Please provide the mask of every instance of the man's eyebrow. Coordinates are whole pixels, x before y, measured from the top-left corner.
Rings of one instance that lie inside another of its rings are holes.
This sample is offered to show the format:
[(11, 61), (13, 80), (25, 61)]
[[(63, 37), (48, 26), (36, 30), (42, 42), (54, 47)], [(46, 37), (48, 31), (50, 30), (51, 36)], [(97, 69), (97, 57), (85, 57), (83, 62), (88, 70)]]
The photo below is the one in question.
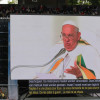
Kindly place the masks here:
[(64, 33), (61, 34), (66, 36), (66, 34)]
[[(72, 35), (74, 34), (72, 33), (68, 33)], [(61, 33), (65, 35), (67, 34), (63, 33)]]
[(61, 33), (66, 35), (66, 34), (61, 32)]

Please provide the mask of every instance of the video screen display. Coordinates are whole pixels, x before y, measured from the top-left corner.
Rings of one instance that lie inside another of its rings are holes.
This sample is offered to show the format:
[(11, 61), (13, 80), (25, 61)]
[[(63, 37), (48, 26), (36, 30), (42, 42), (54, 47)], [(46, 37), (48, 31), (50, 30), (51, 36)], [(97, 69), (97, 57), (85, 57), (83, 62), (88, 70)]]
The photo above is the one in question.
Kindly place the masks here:
[[(82, 79), (100, 79), (100, 74), (99, 76), (100, 71), (99, 64), (100, 59), (99, 58), (100, 48), (99, 43), (100, 41), (99, 36), (100, 34), (95, 30), (99, 30), (99, 18), (97, 17), (93, 17), (85, 16), (87, 17), (77, 16), (49, 16), (29, 15), (11, 15), (11, 32), (10, 37), (11, 43), (10, 41), (11, 48), (10, 46), (11, 60), (11, 79), (21, 80), (24, 79), (76, 79), (80, 76), (82, 76)], [(75, 31), (77, 34), (76, 38), (74, 35)], [(98, 24), (98, 27), (95, 27), (95, 24)], [(86, 20), (87, 24), (83, 22)], [(76, 28), (74, 33), (74, 27)]]
[(0, 4), (18, 4), (18, 0), (0, 0)]
[(100, 30), (99, 27), (100, 21), (99, 17), (85, 16), (70, 16), (38, 15), (11, 15), (10, 18), (10, 64), (11, 80), (29, 80), (29, 88), (28, 92), (30, 96), (33, 95), (33, 96), (40, 95), (53, 95), (51, 94), (57, 95), (62, 94), (60, 95), (73, 94), (95, 93), (100, 93), (100, 91), (99, 86), (100, 88), (100, 63), (99, 65), (100, 59), (100, 34), (97, 32)]

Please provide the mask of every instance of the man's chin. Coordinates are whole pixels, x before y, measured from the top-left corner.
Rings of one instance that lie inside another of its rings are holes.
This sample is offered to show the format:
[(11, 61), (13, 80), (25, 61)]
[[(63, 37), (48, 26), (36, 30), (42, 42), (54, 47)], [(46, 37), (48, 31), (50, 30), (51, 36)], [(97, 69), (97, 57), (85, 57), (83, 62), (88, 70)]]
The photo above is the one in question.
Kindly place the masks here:
[(71, 51), (73, 50), (71, 49), (65, 49), (70, 52)]
[(71, 47), (66, 46), (68, 47), (66, 47), (64, 48), (68, 51), (71, 51), (75, 49), (76, 48), (71, 46)]
[(64, 48), (68, 51), (72, 51), (74, 49), (69, 47), (68, 47)]

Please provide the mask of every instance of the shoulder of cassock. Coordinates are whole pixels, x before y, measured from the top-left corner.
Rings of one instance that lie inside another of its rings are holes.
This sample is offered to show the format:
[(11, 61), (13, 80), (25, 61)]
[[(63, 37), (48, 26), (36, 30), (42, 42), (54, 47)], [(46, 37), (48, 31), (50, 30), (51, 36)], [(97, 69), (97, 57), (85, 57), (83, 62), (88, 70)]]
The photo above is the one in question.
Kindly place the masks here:
[[(75, 50), (74, 50), (68, 53), (75, 56), (76, 57), (81, 54), (82, 54), (85, 64), (87, 68), (93, 70), (96, 76), (96, 79), (100, 79), (100, 56), (96, 49), (92, 46), (90, 45), (78, 45)], [(58, 52), (63, 48), (64, 48), (63, 44), (61, 42), (60, 44), (58, 43), (54, 46), (53, 47), (50, 51), (49, 56), (49, 61), (51, 59), (56, 55), (57, 55)], [(68, 52), (66, 51), (65, 53), (57, 57), (56, 59), (60, 58), (65, 56)]]
[(82, 55), (87, 68), (93, 70), (95, 72), (96, 78), (96, 79), (100, 79), (100, 55), (96, 48), (92, 47), (94, 46), (88, 45), (83, 45), (85, 46), (80, 46), (81, 52)]

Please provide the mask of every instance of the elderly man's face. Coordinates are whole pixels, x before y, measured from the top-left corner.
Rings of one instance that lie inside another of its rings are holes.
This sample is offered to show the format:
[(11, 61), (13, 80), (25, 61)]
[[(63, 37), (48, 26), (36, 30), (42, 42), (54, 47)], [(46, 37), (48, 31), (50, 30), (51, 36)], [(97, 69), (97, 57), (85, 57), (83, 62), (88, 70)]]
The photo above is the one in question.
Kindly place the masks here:
[(72, 51), (77, 45), (79, 38), (80, 40), (80, 34), (81, 36), (80, 32), (77, 32), (77, 31), (73, 25), (66, 24), (68, 25), (64, 25), (62, 28), (62, 37), (65, 49), (68, 51)]

